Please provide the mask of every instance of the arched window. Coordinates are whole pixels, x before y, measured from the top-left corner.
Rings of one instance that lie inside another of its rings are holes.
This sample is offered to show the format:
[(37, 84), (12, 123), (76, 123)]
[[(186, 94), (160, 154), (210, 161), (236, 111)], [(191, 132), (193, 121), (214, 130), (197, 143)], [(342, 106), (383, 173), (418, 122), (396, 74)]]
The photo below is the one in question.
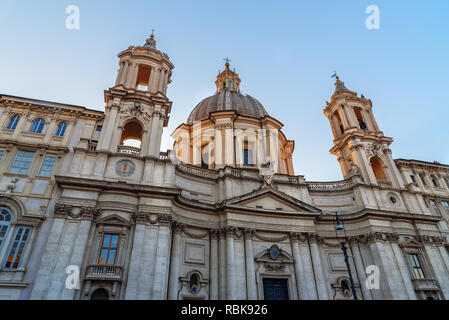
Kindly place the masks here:
[(5, 207), (0, 207), (0, 251), (6, 238), (9, 229), (11, 224), (13, 215), (11, 211)]
[(99, 288), (94, 291), (91, 296), (91, 300), (109, 300), (109, 294), (107, 290), (103, 288)]
[(355, 107), (354, 110), (356, 116), (360, 129), (367, 131), (368, 129), (363, 117), (361, 108), (357, 107)]
[(194, 273), (190, 276), (189, 283), (189, 288), (191, 292), (191, 293), (195, 294), (198, 293), (199, 289), (200, 289), (200, 285), (199, 276), (195, 273)]
[(42, 119), (36, 119), (32, 124), (32, 125), (29, 131), (33, 133), (42, 133), (45, 123), (46, 122)]
[(15, 130), (16, 127), (20, 119), (20, 116), (16, 115), (12, 116), (14, 117), (11, 117), (10, 122), (8, 124), (7, 129), (11, 130)]
[(133, 147), (140, 148), (142, 140), (142, 131), (143, 131), (142, 127), (139, 123), (135, 121), (130, 121), (132, 122), (129, 122), (124, 126), (120, 142), (121, 145)]
[(60, 136), (60, 137), (64, 136), (67, 125), (67, 123), (65, 122), (60, 122), (58, 126), (55, 134), (56, 136)]
[(384, 172), (382, 160), (379, 157), (375, 156), (370, 159), (370, 163), (373, 170), (375, 176), (377, 180), (386, 180), (385, 172)]

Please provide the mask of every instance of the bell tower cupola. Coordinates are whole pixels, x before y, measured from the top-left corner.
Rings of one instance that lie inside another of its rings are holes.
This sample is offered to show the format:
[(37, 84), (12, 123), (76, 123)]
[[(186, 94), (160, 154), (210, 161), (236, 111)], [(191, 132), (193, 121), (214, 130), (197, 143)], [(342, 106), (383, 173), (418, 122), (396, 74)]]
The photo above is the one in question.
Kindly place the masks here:
[(104, 121), (98, 143), (97, 150), (102, 152), (125, 153), (143, 157), (159, 157), (163, 128), (167, 126), (172, 103), (166, 96), (168, 86), (174, 67), (166, 53), (159, 51), (156, 47), (156, 42), (153, 32), (143, 46), (131, 46), (118, 54), (119, 60), (119, 68), (114, 86), (105, 92), (105, 100), (106, 104)]
[(358, 96), (356, 92), (349, 90), (336, 74), (333, 75), (336, 77), (335, 90), (331, 98), (330, 102), (326, 102), (326, 108), (323, 110), (330, 123), (334, 139), (333, 141), (334, 145), (330, 151), (333, 155), (337, 156), (343, 175), (345, 179), (355, 175), (360, 175), (365, 183), (381, 186), (392, 186), (398, 188), (404, 188), (402, 178), (393, 160), (390, 145), (394, 139), (385, 136), (378, 126), (372, 110), (372, 101), (366, 98), (362, 95)]

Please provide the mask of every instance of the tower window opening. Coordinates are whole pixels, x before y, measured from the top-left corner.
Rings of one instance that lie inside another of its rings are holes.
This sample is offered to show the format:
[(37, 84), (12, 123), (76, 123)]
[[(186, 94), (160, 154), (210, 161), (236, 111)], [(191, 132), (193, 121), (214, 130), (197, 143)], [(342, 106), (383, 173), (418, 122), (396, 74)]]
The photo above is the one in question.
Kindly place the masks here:
[(138, 71), (136, 84), (135, 89), (137, 89), (145, 91), (148, 89), (150, 76), (151, 71), (150, 67), (144, 65), (140, 65)]
[(243, 165), (246, 166), (254, 166), (252, 150), (249, 148), (249, 144), (248, 141), (244, 141), (243, 158)]
[(223, 82), (223, 89), (226, 89), (226, 84), (227, 83)]
[(373, 170), (375, 176), (377, 180), (386, 180), (385, 172), (384, 172), (382, 160), (379, 157), (375, 156), (370, 159), (370, 163)]
[(338, 127), (339, 127), (341, 135), (342, 134), (344, 134), (344, 128), (340, 117), (337, 110), (336, 112), (335, 110), (333, 117), (335, 119), (337, 126)]
[(229, 83), (229, 88), (232, 88), (232, 81), (229, 81), (228, 85)]
[(205, 169), (208, 169), (209, 167), (209, 160), (210, 156), (209, 151), (209, 144), (206, 144), (201, 147), (201, 167)]
[(124, 126), (120, 142), (120, 144), (124, 146), (128, 146), (132, 147), (139, 148), (141, 147), (142, 137), (142, 131), (143, 131), (142, 127), (138, 122), (134, 121), (130, 122), (129, 122)]
[(368, 129), (362, 115), (361, 108), (357, 107), (354, 108), (354, 109), (356, 117), (357, 118), (360, 129), (367, 131)]

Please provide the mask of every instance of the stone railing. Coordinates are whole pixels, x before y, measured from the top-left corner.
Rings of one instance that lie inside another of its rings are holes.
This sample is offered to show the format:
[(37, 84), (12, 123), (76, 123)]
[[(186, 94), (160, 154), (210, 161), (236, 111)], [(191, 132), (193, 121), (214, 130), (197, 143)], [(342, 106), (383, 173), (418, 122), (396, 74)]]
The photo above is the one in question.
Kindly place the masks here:
[(388, 187), (392, 186), (392, 183), (390, 181), (382, 179), (378, 179), (377, 182), (379, 186), (384, 187)]
[(178, 166), (180, 169), (188, 173), (201, 176), (210, 178), (214, 178), (214, 179), (218, 177), (218, 175), (216, 172), (206, 169), (201, 168), (196, 166), (183, 163), (178, 164)]
[(352, 187), (353, 183), (351, 179), (347, 179), (347, 180), (331, 182), (306, 182), (307, 185), (309, 190), (314, 191), (337, 191), (347, 189), (351, 187)]
[(117, 147), (117, 152), (127, 154), (136, 155), (140, 155), (140, 153), (141, 149), (139, 148), (134, 147), (130, 146), (125, 146), (121, 145)]
[(88, 150), (91, 151), (96, 151), (97, 147), (97, 143), (95, 142), (89, 142), (88, 145)]
[(412, 279), (413, 284), (415, 292), (416, 291), (427, 291), (431, 290), (433, 291), (438, 290), (440, 289), (437, 281), (433, 279)]
[(160, 152), (159, 157), (160, 160), (169, 160), (171, 155), (171, 150), (167, 150), (166, 152)]
[(121, 281), (122, 279), (123, 267), (121, 266), (102, 264), (96, 264), (92, 265), (89, 265), (87, 269), (86, 275), (86, 279), (97, 280), (112, 280)]

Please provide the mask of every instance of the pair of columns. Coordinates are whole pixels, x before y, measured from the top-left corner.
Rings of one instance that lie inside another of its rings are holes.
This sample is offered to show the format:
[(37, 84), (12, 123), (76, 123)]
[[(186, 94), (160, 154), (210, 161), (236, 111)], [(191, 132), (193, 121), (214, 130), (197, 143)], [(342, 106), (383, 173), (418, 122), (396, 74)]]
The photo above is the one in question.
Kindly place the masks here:
[[(116, 81), (116, 85), (122, 84), (126, 88), (134, 88), (136, 85), (137, 78), (139, 67), (138, 63), (127, 60), (122, 60), (121, 64)], [(156, 69), (156, 68), (150, 66), (146, 66), (150, 68), (150, 77), (148, 81), (148, 87), (147, 91), (153, 93), (159, 91), (165, 93), (168, 84), (168, 80), (169, 74), (168, 70), (161, 68)]]

